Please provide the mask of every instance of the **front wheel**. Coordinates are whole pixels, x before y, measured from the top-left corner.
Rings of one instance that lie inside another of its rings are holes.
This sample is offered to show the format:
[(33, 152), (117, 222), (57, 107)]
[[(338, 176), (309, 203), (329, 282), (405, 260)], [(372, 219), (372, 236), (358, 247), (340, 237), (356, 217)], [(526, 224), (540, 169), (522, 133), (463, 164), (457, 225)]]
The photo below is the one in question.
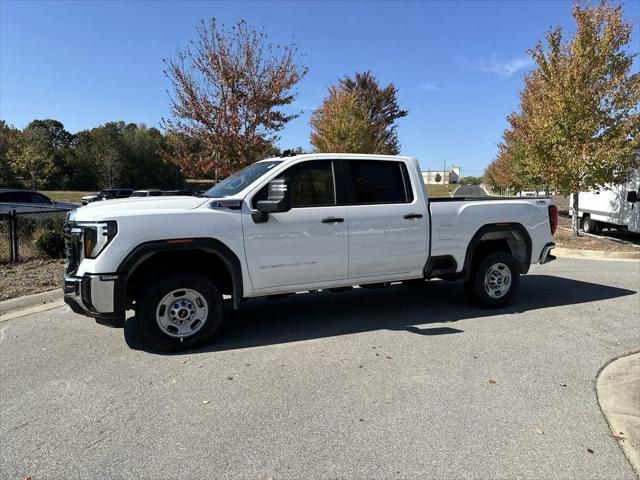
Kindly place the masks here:
[(222, 296), (216, 286), (205, 276), (194, 273), (173, 273), (152, 281), (136, 302), (136, 319), (141, 333), (153, 347), (163, 351), (181, 351), (197, 347), (210, 341), (218, 330), (223, 320)]
[(509, 254), (504, 252), (495, 252), (484, 258), (477, 266), (472, 273), (469, 281), (465, 283), (465, 289), (471, 296), (476, 303), (485, 308), (499, 308), (505, 306), (510, 303), (519, 285), (519, 267), (516, 260)]

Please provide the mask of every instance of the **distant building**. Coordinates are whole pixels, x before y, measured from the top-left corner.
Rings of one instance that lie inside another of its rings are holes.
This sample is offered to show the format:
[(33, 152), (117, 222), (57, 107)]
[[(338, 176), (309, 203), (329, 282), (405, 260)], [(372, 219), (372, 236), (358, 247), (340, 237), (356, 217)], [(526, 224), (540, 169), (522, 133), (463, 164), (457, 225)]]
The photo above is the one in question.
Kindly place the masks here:
[(458, 184), (460, 179), (460, 167), (452, 166), (447, 171), (441, 170), (437, 170), (421, 171), (425, 185), (426, 184)]

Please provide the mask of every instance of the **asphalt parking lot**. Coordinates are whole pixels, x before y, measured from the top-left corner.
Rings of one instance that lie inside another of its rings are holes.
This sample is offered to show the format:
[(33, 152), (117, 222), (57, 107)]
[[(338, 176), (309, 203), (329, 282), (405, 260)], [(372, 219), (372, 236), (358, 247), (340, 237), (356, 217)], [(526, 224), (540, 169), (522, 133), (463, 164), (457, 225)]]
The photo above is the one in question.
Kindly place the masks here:
[(230, 315), (224, 338), (204, 350), (177, 355), (163, 355), (147, 351), (129, 320), (123, 328), (108, 327), (70, 312), (64, 307), (0, 323), (0, 478), (254, 478), (580, 478), (633, 479), (634, 474), (599, 410), (594, 384), (599, 370), (613, 358), (640, 349), (639, 307), (640, 263), (560, 259), (546, 266), (535, 266), (522, 281), (519, 302), (508, 310), (485, 312), (465, 303), (461, 284), (435, 281), (424, 287), (398, 285), (388, 289), (299, 295), (278, 301), (254, 301)]

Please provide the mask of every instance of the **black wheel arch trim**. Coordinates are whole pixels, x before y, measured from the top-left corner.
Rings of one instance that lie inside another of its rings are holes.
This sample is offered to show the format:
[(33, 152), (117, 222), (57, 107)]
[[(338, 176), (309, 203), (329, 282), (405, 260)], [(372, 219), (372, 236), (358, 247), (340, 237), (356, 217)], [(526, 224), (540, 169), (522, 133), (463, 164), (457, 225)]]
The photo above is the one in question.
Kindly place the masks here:
[(477, 248), (480, 243), (483, 236), (488, 233), (499, 232), (517, 232), (523, 239), (525, 243), (525, 262), (518, 261), (522, 274), (526, 274), (530, 267), (532, 251), (532, 242), (529, 234), (523, 225), (519, 223), (498, 223), (494, 224), (487, 224), (478, 229), (470, 241), (466, 252), (463, 269), (463, 277), (465, 281), (469, 280), (471, 276), (471, 269), (474, 255)]
[[(118, 268), (119, 273), (126, 275), (127, 280), (139, 265), (158, 252), (184, 251), (191, 250), (199, 250), (216, 255), (221, 260), (228, 270), (230, 274), (232, 283), (232, 300), (234, 309), (237, 309), (243, 296), (243, 281), (241, 265), (240, 261), (237, 256), (227, 245), (216, 239), (206, 238), (200, 238), (186, 239), (183, 241), (173, 239), (157, 240), (145, 242), (135, 247), (124, 259), (120, 264)], [(126, 284), (124, 290), (126, 292)]]
[(457, 269), (457, 263), (455, 259), (452, 255), (443, 255), (439, 256), (430, 257), (424, 268), (424, 278), (432, 278), (445, 276), (446, 277), (455, 277)]

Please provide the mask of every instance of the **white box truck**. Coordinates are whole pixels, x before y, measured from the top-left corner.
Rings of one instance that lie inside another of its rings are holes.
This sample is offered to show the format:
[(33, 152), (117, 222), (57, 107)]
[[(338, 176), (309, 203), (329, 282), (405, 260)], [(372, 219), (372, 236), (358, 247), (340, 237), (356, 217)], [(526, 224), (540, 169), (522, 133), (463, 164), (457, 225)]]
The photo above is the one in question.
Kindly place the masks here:
[[(632, 173), (628, 182), (598, 190), (578, 193), (578, 215), (583, 228), (586, 233), (599, 234), (603, 228), (613, 228), (636, 233), (640, 233), (640, 204), (638, 204), (640, 193), (640, 170), (636, 169)], [(571, 207), (569, 215), (574, 215)], [(572, 197), (570, 205), (574, 202)]]

